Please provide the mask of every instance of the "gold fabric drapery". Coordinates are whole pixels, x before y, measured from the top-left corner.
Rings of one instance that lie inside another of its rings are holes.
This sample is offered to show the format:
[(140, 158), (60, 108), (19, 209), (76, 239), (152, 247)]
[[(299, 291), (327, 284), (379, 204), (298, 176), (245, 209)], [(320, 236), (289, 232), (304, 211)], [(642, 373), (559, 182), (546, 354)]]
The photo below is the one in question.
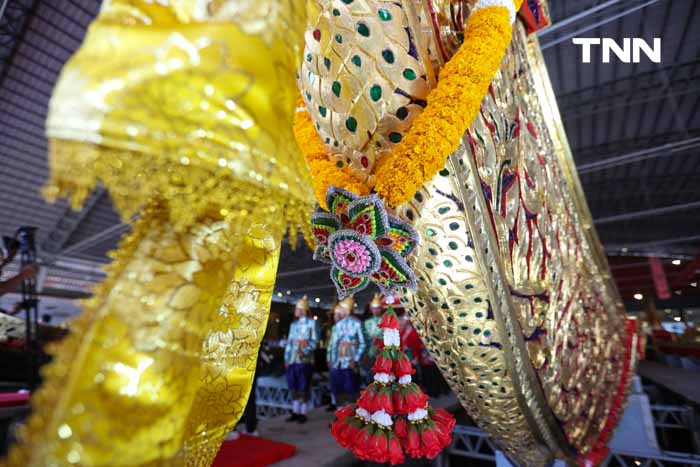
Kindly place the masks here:
[(292, 243), (305, 227), (313, 204), (308, 175), (290, 130), (296, 95), (294, 80), (305, 21), (305, 4), (291, 0), (219, 1), (197, 0), (168, 1), (106, 0), (79, 50), (66, 65), (52, 97), (47, 127), (50, 144), (50, 179), (46, 189), (47, 197), (69, 196), (76, 207), (98, 182), (107, 188), (116, 207), (125, 219), (141, 214), (116, 252), (105, 283), (99, 286), (66, 340), (53, 348), (54, 362), (45, 369), (45, 383), (32, 398), (33, 413), (18, 445), (12, 449), (6, 464), (19, 466), (90, 465), (210, 465), (225, 434), (235, 425), (246, 403), (269, 310), (282, 236), (290, 228)]

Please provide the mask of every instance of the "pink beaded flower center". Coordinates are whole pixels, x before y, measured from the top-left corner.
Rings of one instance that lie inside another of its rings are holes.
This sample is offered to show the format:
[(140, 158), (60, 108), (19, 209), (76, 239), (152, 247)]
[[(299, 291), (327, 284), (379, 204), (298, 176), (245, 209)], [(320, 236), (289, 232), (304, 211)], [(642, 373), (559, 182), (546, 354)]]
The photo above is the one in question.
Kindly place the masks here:
[(339, 264), (343, 268), (351, 272), (359, 274), (364, 272), (369, 268), (371, 260), (371, 255), (366, 246), (359, 242), (345, 239), (340, 241), (334, 246), (333, 253), (333, 260)]

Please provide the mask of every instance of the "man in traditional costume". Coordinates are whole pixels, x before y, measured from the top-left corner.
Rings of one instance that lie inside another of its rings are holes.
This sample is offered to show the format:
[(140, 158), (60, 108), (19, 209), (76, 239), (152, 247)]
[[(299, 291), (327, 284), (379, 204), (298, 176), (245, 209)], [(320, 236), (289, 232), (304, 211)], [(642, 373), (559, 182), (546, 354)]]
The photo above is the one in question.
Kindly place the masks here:
[(371, 383), (372, 376), (371, 368), (382, 345), (382, 331), (378, 326), (381, 321), (381, 315), (383, 311), (381, 294), (375, 294), (368, 306), (370, 312), (370, 316), (362, 322), (368, 347), (365, 355), (363, 359), (362, 370), (363, 381), (367, 384)]
[(382, 341), (382, 331), (378, 326), (381, 321), (381, 316), (383, 309), (382, 302), (380, 294), (375, 294), (369, 305), (371, 316), (365, 320), (363, 324), (366, 337), (369, 345), (367, 355), (367, 360), (371, 362), (370, 365), (373, 363), (378, 353), (379, 347)]
[(308, 402), (310, 398), (310, 390), (313, 367), (314, 352), (318, 344), (319, 332), (317, 321), (307, 317), (309, 306), (307, 295), (296, 303), (295, 312), (295, 321), (291, 324), (289, 334), (285, 348), (285, 365), (287, 382), (293, 397), (293, 413), (285, 420), (289, 422), (295, 421), (304, 424), (307, 420)]
[[(326, 351), (326, 361), (327, 359), (329, 374), (331, 370), (330, 355), (330, 345), (332, 338), (333, 328), (343, 317), (340, 309), (337, 302), (332, 308), (330, 313), (331, 313), (333, 322), (329, 327), (324, 346)], [(337, 403), (335, 395), (331, 389), (330, 382), (329, 380), (330, 403), (327, 408), (327, 412), (334, 412), (337, 408)]]
[(332, 332), (327, 359), (330, 372), (331, 386), (331, 391), (334, 395), (338, 405), (342, 406), (350, 402), (359, 389), (358, 369), (365, 349), (365, 338), (361, 321), (351, 316), (354, 305), (354, 299), (350, 296), (341, 301), (338, 305), (338, 311), (342, 317), (334, 326)]

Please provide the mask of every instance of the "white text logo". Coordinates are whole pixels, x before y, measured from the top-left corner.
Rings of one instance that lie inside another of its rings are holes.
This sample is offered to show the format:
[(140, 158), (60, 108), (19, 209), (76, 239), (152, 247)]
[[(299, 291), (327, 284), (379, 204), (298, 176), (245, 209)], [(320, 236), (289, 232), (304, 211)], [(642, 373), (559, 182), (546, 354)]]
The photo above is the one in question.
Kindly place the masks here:
[(611, 57), (611, 51), (622, 63), (639, 63), (642, 52), (650, 60), (655, 63), (661, 63), (661, 38), (653, 38), (653, 48), (643, 39), (639, 38), (624, 38), (621, 47), (614, 39), (608, 38), (572, 38), (573, 45), (580, 45), (582, 48), (582, 63), (591, 63), (591, 50), (594, 45), (602, 45), (602, 63), (610, 63)]

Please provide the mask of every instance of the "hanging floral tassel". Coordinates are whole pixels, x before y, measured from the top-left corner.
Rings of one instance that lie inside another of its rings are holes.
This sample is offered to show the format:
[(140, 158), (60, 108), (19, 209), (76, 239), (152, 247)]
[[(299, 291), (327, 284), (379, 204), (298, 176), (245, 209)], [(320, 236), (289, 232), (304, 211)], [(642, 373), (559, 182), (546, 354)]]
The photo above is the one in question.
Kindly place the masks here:
[(383, 315), (379, 328), (383, 329), (383, 346), (373, 365), (374, 381), (361, 394), (356, 404), (347, 406), (336, 411), (337, 420), (331, 425), (331, 433), (341, 446), (351, 451), (360, 459), (382, 463), (400, 464), (404, 462), (405, 456), (435, 458), (443, 448), (451, 443), (455, 420), (453, 416), (444, 410), (431, 408), (428, 403), (429, 397), (411, 380), (415, 370), (407, 356), (400, 350), (399, 322), (393, 309), (389, 308)]

